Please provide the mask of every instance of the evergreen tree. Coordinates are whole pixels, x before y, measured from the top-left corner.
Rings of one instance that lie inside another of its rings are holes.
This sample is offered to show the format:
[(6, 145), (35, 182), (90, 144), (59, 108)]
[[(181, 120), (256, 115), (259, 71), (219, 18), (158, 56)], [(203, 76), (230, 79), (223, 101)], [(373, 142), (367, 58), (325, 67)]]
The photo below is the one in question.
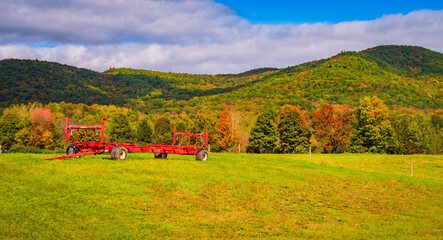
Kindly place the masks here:
[(252, 152), (259, 153), (271, 153), (275, 150), (276, 146), (277, 138), (278, 137), (276, 124), (274, 123), (272, 113), (263, 113), (259, 115), (255, 124), (251, 131), (249, 141), (249, 146), (248, 150)]
[(153, 139), (154, 144), (167, 145), (171, 145), (173, 142), (173, 130), (171, 124), (171, 122), (169, 118), (165, 116), (158, 118), (155, 122), (154, 127), (154, 131), (152, 139)]
[(151, 136), (153, 132), (152, 128), (148, 122), (148, 120), (147, 119), (144, 119), (140, 120), (137, 126), (137, 138), (139, 143), (142, 144), (146, 144), (151, 143)]
[(285, 153), (300, 153), (306, 151), (310, 141), (311, 134), (304, 116), (301, 112), (298, 107), (290, 105), (284, 105), (281, 109), (279, 116), (278, 130), (280, 137), (281, 151)]

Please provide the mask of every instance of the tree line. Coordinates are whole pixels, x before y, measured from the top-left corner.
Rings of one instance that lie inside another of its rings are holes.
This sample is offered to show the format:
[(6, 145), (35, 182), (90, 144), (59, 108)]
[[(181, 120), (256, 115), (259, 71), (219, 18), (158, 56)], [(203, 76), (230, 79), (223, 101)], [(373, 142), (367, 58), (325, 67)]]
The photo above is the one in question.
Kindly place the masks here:
[(362, 153), (368, 152), (373, 153), (402, 154), (441, 154), (443, 145), (443, 118), (438, 113), (434, 114), (411, 112), (391, 111), (378, 96), (371, 97), (365, 97), (359, 101), (359, 105), (356, 109), (352, 109), (347, 105), (333, 105), (325, 104), (310, 114), (309, 126), (306, 122), (305, 117), (296, 106), (287, 105), (283, 106), (277, 118), (269, 113), (263, 113), (259, 115), (249, 137), (249, 152), (262, 152), (301, 153), (307, 151), (308, 146), (312, 147), (314, 151), (325, 153), (341, 153), (345, 152)]
[(71, 124), (82, 125), (99, 125), (102, 116), (106, 119), (105, 130), (105, 141), (114, 142), (137, 143), (141, 145), (152, 144), (172, 144), (173, 125), (180, 132), (204, 132), (208, 128), (210, 135), (209, 144), (212, 152), (288, 153), (300, 153), (307, 152), (310, 146), (313, 151), (321, 153), (338, 153), (349, 152), (360, 153), (417, 154), (441, 154), (443, 147), (443, 119), (439, 110), (389, 109), (383, 100), (375, 96), (361, 98), (357, 107), (353, 109), (347, 105), (327, 104), (320, 105), (312, 112), (303, 111), (297, 106), (285, 104), (276, 112), (246, 111), (228, 106), (221, 111), (184, 111), (179, 114), (175, 112), (163, 114), (147, 114), (127, 108), (110, 105), (92, 105), (63, 103), (51, 103), (44, 105), (37, 103), (14, 105), (4, 109), (0, 119), (0, 143), (7, 152), (30, 152), (53, 151), (63, 152), (66, 147), (64, 140), (64, 131), (66, 117), (70, 118)]

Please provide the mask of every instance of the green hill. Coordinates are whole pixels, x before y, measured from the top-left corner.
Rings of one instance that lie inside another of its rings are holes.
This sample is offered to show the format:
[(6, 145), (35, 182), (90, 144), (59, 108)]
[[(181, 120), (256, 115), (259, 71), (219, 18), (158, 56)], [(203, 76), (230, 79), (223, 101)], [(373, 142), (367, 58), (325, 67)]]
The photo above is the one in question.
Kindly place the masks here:
[(52, 62), (27, 60), (17, 60), (10, 59), (0, 61), (0, 86), (1, 90), (0, 101), (0, 105), (4, 107), (14, 103), (39, 102), (43, 103), (64, 101), (66, 102), (92, 104), (94, 103), (103, 104), (116, 104), (120, 105), (125, 103), (117, 96), (112, 94), (113, 86), (117, 84), (116, 78), (101, 74), (93, 71), (60, 64)]
[(411, 76), (435, 74), (436, 75), (443, 75), (443, 54), (420, 47), (412, 46), (396, 46), (393, 45), (389, 46), (381, 46), (368, 49), (357, 54), (367, 60), (376, 62), (378, 65), (386, 70), (402, 75)]
[(222, 109), (228, 104), (263, 109), (277, 109), (284, 104), (298, 105), (305, 109), (312, 109), (317, 104), (323, 102), (356, 105), (359, 99), (366, 95), (377, 95), (391, 106), (395, 105), (408, 107), (440, 109), (442, 105), (441, 83), (443, 79), (443, 54), (420, 47), (406, 46), (381, 46), (358, 52), (344, 52), (330, 58), (281, 69), (269, 68), (256, 69), (239, 74), (207, 75), (170, 73), (122, 68), (112, 68), (102, 73), (46, 61), (20, 60), (9, 59), (0, 61), (0, 106), (5, 107), (15, 103), (38, 102), (44, 103), (61, 101), (75, 103), (128, 106), (145, 111), (178, 111), (186, 106), (196, 109)]
[(149, 100), (155, 98), (169, 100), (173, 99), (180, 100), (188, 100), (196, 96), (205, 96), (234, 91), (255, 80), (258, 74), (266, 74), (273, 69), (254, 70), (238, 75), (206, 75), (186, 74), (166, 73), (144, 70), (138, 70), (123, 68), (118, 69), (112, 68), (102, 73), (52, 62), (28, 60), (7, 59), (0, 61), (0, 86), (1, 90), (0, 101), (0, 106), (5, 107), (15, 103), (38, 102), (44, 103), (65, 101), (66, 102), (91, 104), (96, 103), (104, 105), (114, 104), (119, 105), (125, 105), (136, 100)]
[(442, 74), (420, 75), (409, 77), (397, 74), (386, 67), (381, 66), (374, 61), (370, 61), (356, 55), (339, 55), (328, 59), (299, 66), (284, 69), (265, 79), (264, 81), (232, 93), (225, 99), (239, 99), (254, 98), (264, 105), (270, 105), (269, 100), (277, 105), (290, 104), (296, 105), (311, 109), (315, 103), (320, 101), (355, 106), (362, 97), (376, 95), (385, 100), (388, 105), (398, 105), (419, 108), (440, 108), (442, 104), (440, 93)]

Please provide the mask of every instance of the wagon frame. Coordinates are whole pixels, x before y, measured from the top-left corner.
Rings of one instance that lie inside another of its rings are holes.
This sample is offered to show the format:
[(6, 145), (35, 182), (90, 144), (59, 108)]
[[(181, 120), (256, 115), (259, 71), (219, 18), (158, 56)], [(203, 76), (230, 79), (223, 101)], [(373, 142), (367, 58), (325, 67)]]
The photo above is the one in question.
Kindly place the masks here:
[[(112, 158), (118, 160), (125, 160), (129, 153), (135, 152), (146, 153), (154, 153), (155, 158), (166, 158), (168, 154), (195, 155), (197, 161), (207, 161), (209, 156), (208, 151), (204, 148), (208, 148), (208, 129), (206, 129), (206, 133), (179, 133), (174, 125), (173, 141), (172, 145), (152, 145), (140, 146), (133, 143), (109, 143), (104, 141), (104, 125), (105, 119), (101, 118), (101, 125), (96, 126), (70, 125), (70, 119), (66, 117), (65, 138), (66, 142), (72, 141), (72, 145), (68, 146), (66, 151), (66, 155), (42, 159), (43, 160), (51, 160), (78, 157), (86, 155), (110, 153)], [(92, 131), (92, 135), (93, 141), (88, 139), (88, 131)], [(84, 141), (79, 137), (82, 131), (84, 134)], [(100, 140), (97, 140), (97, 135), (100, 131)], [(73, 135), (75, 135), (78, 141), (73, 140)], [(194, 137), (196, 141), (191, 141)], [(188, 141), (184, 141), (186, 137)], [(187, 143), (187, 145), (182, 145)]]

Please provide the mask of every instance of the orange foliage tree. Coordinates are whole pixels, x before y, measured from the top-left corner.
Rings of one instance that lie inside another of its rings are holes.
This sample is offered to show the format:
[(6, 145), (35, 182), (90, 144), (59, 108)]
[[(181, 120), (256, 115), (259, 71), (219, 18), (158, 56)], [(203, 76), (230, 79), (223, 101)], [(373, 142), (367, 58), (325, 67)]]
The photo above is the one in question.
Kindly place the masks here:
[(334, 107), (328, 104), (324, 104), (322, 108), (315, 111), (311, 114), (312, 120), (312, 124), (315, 131), (315, 135), (322, 144), (322, 146), (325, 152), (344, 152), (351, 143), (352, 131), (352, 111), (347, 104), (342, 106), (334, 108)]
[(53, 132), (55, 123), (53, 114), (47, 109), (38, 107), (31, 112), (30, 120), (32, 124), (32, 129), (30, 133), (30, 145), (41, 148), (52, 148), (53, 138)]
[(216, 143), (220, 148), (220, 150), (227, 150), (233, 146), (235, 146), (239, 142), (237, 134), (233, 130), (232, 125), (232, 121), (231, 119), (229, 110), (225, 109), (221, 113), (219, 121), (216, 124), (216, 131), (215, 135)]

